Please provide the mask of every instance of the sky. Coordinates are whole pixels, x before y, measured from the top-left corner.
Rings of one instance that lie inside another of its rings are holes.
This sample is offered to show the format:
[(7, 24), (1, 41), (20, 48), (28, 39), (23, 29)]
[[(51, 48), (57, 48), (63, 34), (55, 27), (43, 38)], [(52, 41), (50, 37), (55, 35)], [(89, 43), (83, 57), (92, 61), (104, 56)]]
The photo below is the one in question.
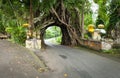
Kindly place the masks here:
[(93, 21), (95, 21), (98, 14), (97, 15), (97, 11), (99, 7), (99, 6), (92, 1), (94, 0), (89, 0), (90, 3), (92, 3), (91, 6), (91, 8), (93, 12)]

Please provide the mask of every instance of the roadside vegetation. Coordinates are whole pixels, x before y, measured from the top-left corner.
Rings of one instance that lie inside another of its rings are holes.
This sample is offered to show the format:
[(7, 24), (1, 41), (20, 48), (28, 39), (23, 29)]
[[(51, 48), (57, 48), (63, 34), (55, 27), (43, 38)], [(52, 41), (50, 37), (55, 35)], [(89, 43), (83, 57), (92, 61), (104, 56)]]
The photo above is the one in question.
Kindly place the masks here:
[(62, 35), (61, 30), (60, 28), (56, 26), (51, 26), (53, 27), (49, 27), (46, 31), (45, 36), (44, 34), (44, 39), (52, 39), (52, 43), (53, 42), (60, 44), (61, 43), (61, 39)]
[[(105, 37), (110, 38), (114, 40), (118, 39), (118, 38), (120, 34), (119, 30), (120, 28), (120, 1), (118, 0), (93, 0), (93, 2), (91, 2), (88, 0), (36, 0), (33, 2), (30, 1), (32, 0), (0, 0), (0, 33), (8, 35), (13, 42), (18, 43), (22, 45), (24, 45), (26, 38), (26, 32), (27, 28), (23, 26), (23, 24), (28, 23), (29, 23), (33, 31), (40, 30), (42, 30), (42, 26), (43, 27), (49, 23), (53, 22), (60, 25), (65, 25), (60, 29), (59, 27), (55, 26), (51, 27), (53, 28), (48, 28), (44, 36), (44, 39), (55, 38), (55, 39), (59, 44), (62, 41), (62, 44), (75, 45), (79, 44), (80, 40), (80, 38), (87, 38), (88, 40), (88, 35), (90, 34), (86, 34), (87, 30), (89, 24), (93, 24), (97, 26), (96, 27), (100, 24), (103, 24), (107, 33), (105, 36)], [(97, 9), (95, 13), (98, 16), (94, 17), (93, 9), (92, 11), (91, 7), (93, 3), (97, 4), (98, 6), (98, 11)], [(64, 35), (65, 36), (62, 36), (61, 30), (65, 32)], [(113, 51), (115, 50), (111, 50), (109, 52)]]

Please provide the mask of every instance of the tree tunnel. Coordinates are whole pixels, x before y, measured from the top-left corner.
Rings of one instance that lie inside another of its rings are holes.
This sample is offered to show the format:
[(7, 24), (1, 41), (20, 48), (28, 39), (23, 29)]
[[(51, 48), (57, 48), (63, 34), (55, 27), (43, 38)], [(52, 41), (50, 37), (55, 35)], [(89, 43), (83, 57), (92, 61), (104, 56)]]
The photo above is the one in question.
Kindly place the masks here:
[(68, 46), (72, 44), (70, 43), (71, 41), (68, 30), (67, 30), (66, 26), (62, 25), (54, 24), (50, 25), (49, 25), (41, 29), (40, 32), (41, 43), (41, 47), (44, 48), (46, 47), (45, 40), (44, 38), (46, 30), (50, 27), (55, 26), (59, 27), (61, 30), (61, 37), (62, 35), (61, 39), (61, 43), (59, 44), (64, 45), (68, 45)]
[[(74, 46), (79, 45), (80, 43), (80, 38), (83, 38), (84, 37), (83, 33), (84, 34), (83, 28), (84, 30), (84, 24), (83, 20), (80, 19), (80, 12), (75, 8), (71, 10), (71, 11), (64, 6), (64, 4), (63, 0), (59, 0), (55, 8), (54, 6), (50, 8), (49, 13), (39, 20), (37, 21), (40, 22), (38, 25), (40, 27), (40, 31), (41, 45), (42, 48), (45, 48), (45, 43), (44, 38), (45, 32), (47, 29), (48, 28), (52, 26), (56, 26), (60, 27), (62, 35), (61, 41), (61, 45)], [(83, 16), (81, 15), (81, 17), (85, 17)]]

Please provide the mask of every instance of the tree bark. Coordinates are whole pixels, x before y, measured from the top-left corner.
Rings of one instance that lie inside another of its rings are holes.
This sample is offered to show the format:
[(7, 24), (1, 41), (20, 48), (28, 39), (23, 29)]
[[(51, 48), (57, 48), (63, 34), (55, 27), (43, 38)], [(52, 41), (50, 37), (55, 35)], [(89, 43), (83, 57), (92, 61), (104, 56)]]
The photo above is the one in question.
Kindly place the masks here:
[(82, 11), (81, 18), (82, 16), (81, 23), (81, 29), (82, 27), (81, 31), (82, 30), (81, 34), (82, 36), (80, 37), (84, 38), (84, 4), (83, 4), (82, 8), (83, 6)]
[(75, 15), (76, 13), (75, 20), (75, 29), (77, 33), (78, 36), (81, 37), (81, 31), (82, 33), (81, 29), (81, 25), (80, 20), (81, 22), (80, 17), (80, 13), (78, 8), (76, 6), (75, 8)]
[(41, 45), (41, 49), (45, 49), (46, 47), (46, 45), (44, 41), (44, 36), (46, 28), (45, 30), (45, 28), (40, 30), (40, 35)]
[(31, 39), (33, 36), (33, 30), (34, 26), (33, 19), (33, 10), (32, 1), (30, 0), (30, 18), (29, 23), (30, 25), (29, 30), (31, 34)]
[(67, 26), (60, 26), (62, 33), (62, 40), (61, 44), (64, 45), (71, 45), (71, 41), (70, 37), (68, 33), (69, 33), (66, 27)]
[(79, 37), (76, 32), (75, 29), (76, 28), (74, 28), (70, 25), (66, 23), (66, 21), (61, 20), (58, 14), (54, 8), (52, 6), (52, 9), (53, 15), (54, 13), (59, 22), (65, 26), (66, 26), (67, 30), (71, 40), (70, 42), (72, 46), (79, 44), (77, 43), (79, 42), (80, 43)]

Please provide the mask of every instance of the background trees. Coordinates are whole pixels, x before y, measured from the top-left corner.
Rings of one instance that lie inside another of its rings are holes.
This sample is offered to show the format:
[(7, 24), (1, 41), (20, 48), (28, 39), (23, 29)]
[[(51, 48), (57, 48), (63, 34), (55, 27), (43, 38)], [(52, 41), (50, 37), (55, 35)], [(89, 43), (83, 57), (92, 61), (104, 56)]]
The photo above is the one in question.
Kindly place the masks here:
[(105, 25), (105, 29), (106, 29), (108, 33), (107, 32), (107, 37), (111, 38), (116, 39), (119, 37), (120, 37), (119, 33), (120, 33), (119, 31), (120, 27), (120, 23), (119, 25), (120, 21), (120, 1), (118, 0), (95, 0), (93, 1), (99, 5), (98, 16), (96, 22), (96, 26), (99, 24), (104, 24)]
[(119, 33), (120, 27), (120, 1), (118, 0), (112, 0), (110, 4), (110, 8), (109, 11), (110, 17), (109, 24), (107, 29), (110, 35), (108, 36), (113, 36), (111, 37), (115, 39), (119, 37), (120, 40), (120, 31)]
[[(19, 37), (22, 36), (23, 36), (23, 32), (21, 36), (20, 33), (24, 31), (24, 35), (23, 40), (24, 38), (23, 43), (25, 39), (25, 28), (21, 28), (24, 23), (28, 23), (31, 25), (31, 29), (34, 31), (35, 30), (40, 30), (41, 34), (41, 40), (43, 40), (43, 36), (47, 28), (54, 25), (58, 26), (61, 28), (62, 38), (62, 44), (67, 45), (78, 45), (80, 41), (80, 38), (84, 38), (85, 28), (87, 28), (88, 24), (89, 24), (93, 23), (92, 16), (92, 12), (90, 8), (91, 5), (89, 1), (87, 0), (33, 0), (35, 1), (29, 0), (1, 0), (0, 3), (0, 18), (1, 16), (0, 23), (0, 32), (4, 34), (6, 33), (6, 29), (7, 27), (7, 32), (9, 31), (8, 29), (12, 29), (10, 32), (12, 37), (13, 35), (17, 37), (18, 41), (21, 41)], [(120, 1), (116, 0), (95, 0), (93, 1), (99, 5), (98, 16), (96, 23), (96, 26), (101, 23), (103, 23), (108, 31), (111, 31), (116, 28), (115, 27), (116, 24), (119, 20), (120, 12), (119, 14)], [(14, 35), (15, 34), (17, 34), (14, 32), (16, 29), (17, 31), (18, 36)], [(13, 39), (15, 42), (16, 40), (15, 38), (15, 40)], [(13, 34), (12, 34), (13, 32), (15, 33)], [(19, 30), (21, 31), (18, 31)]]
[(99, 5), (98, 14), (98, 16), (96, 22), (96, 26), (98, 26), (100, 24), (104, 24), (107, 28), (107, 26), (109, 22), (109, 8), (110, 0), (95, 0), (93, 1)]

